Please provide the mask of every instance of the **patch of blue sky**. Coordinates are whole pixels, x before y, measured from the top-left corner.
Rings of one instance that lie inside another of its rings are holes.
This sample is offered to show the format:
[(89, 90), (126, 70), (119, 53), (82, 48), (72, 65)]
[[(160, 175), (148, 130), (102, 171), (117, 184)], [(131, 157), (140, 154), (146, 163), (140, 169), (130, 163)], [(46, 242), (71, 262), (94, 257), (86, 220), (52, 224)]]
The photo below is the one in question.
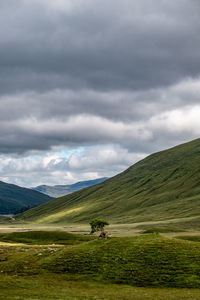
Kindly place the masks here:
[(72, 149), (62, 148), (57, 152), (55, 152), (55, 154), (63, 158), (68, 159), (69, 159), (72, 154), (80, 155), (80, 157), (82, 153), (84, 153), (87, 147), (81, 147), (83, 146)]

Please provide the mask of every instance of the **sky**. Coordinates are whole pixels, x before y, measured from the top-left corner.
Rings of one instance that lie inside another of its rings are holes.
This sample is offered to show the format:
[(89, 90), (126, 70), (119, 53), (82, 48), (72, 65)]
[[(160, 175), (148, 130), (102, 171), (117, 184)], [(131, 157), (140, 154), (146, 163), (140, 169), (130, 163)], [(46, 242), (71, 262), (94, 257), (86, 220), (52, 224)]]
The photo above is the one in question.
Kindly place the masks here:
[(44, 184), (68, 184), (83, 180), (93, 179), (106, 176), (110, 177), (122, 171), (139, 160), (150, 154), (200, 137), (200, 4), (199, 0), (139, 0), (14, 0), (0, 0), (0, 180), (28, 187)]

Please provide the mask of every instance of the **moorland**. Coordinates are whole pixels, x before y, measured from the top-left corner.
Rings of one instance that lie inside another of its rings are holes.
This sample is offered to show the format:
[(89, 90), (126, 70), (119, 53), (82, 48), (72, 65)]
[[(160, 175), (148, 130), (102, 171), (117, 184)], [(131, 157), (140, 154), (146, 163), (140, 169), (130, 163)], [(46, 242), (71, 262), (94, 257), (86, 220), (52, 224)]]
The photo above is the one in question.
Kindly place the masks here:
[[(152, 155), (137, 163), (122, 173), (99, 184), (60, 198), (55, 199), (26, 211), (13, 217), (0, 217), (0, 299), (130, 299), (143, 300), (174, 299), (200, 299), (200, 204), (200, 173), (199, 169), (200, 157), (200, 140), (196, 140)], [(106, 229), (113, 236), (106, 239), (98, 239), (98, 234), (90, 235), (89, 221), (95, 217), (103, 217), (111, 223)]]

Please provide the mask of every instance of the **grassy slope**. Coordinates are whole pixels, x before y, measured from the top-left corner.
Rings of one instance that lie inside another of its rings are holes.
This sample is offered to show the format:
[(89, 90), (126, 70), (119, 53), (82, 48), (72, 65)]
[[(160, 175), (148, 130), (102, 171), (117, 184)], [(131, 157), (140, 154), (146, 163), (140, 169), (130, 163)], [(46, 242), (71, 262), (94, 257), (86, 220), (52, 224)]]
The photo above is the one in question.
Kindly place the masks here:
[[(21, 244), (15, 245), (0, 242), (0, 299), (5, 300), (16, 299), (56, 299), (71, 300), (75, 299), (118, 300), (167, 300), (195, 300), (200, 299), (200, 243), (163, 238), (158, 235), (152, 235), (128, 238), (113, 238), (109, 240), (94, 240), (88, 241), (88, 237), (73, 235), (63, 232), (23, 232), (12, 234), (7, 234), (6, 239), (10, 242), (24, 242), (25, 237), (30, 245)], [(62, 240), (64, 237), (68, 242), (68, 246), (48, 245)], [(78, 245), (74, 245), (74, 241), (79, 241)]]
[[(149, 235), (131, 238), (113, 238), (109, 240), (103, 240), (81, 241), (81, 244), (60, 247), (55, 245), (50, 247), (37, 245), (12, 247), (6, 246), (0, 246), (0, 274), (4, 274), (12, 276), (24, 276), (43, 275), (51, 273), (65, 275), (80, 281), (85, 280), (93, 280), (101, 282), (127, 284), (137, 286), (152, 287), (177, 287), (200, 288), (200, 243), (164, 238), (157, 235)], [(72, 245), (74, 240), (72, 239)]]
[(0, 213), (3, 214), (14, 214), (20, 212), (21, 210), (26, 208), (35, 206), (48, 201), (52, 199), (51, 197), (30, 189), (20, 187), (16, 185), (5, 183), (1, 181), (0, 182)]
[(42, 262), (42, 266), (55, 273), (62, 273), (67, 272), (71, 274), (76, 274), (85, 275), (89, 278), (95, 278), (101, 280), (107, 280), (114, 283), (124, 283), (136, 286), (175, 287), (187, 287), (200, 288), (200, 245), (197, 243), (186, 242), (168, 239), (150, 235), (146, 237), (124, 238), (117, 238), (106, 241), (95, 241), (73, 248), (56, 252)]
[(89, 219), (100, 216), (106, 218), (112, 222), (129, 223), (133, 222), (163, 220), (168, 219), (199, 216), (200, 210), (200, 139), (181, 145), (171, 149), (154, 154), (137, 163), (122, 173), (110, 179), (105, 182), (61, 198), (53, 200), (48, 203), (30, 210), (18, 216), (19, 220), (24, 220), (33, 221), (39, 223), (56, 223), (79, 222), (88, 222)]

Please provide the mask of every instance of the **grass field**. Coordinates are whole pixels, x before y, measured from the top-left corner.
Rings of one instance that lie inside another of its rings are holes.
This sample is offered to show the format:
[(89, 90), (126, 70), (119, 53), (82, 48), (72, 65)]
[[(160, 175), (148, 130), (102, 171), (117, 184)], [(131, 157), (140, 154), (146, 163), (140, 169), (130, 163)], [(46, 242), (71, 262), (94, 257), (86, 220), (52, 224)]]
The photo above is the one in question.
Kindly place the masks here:
[(176, 238), (184, 240), (186, 240), (194, 242), (200, 242), (200, 235), (197, 235), (197, 236), (193, 234), (194, 235), (188, 235), (180, 236), (176, 236)]
[(65, 232), (50, 231), (46, 232), (38, 231), (4, 233), (0, 234), (0, 299), (4, 300), (37, 299), (61, 299), (113, 299), (120, 300), (139, 299), (143, 300), (174, 299), (180, 300), (185, 299), (200, 299), (200, 243), (163, 237), (158, 234), (147, 234), (134, 237), (118, 237), (107, 240), (99, 240), (94, 237), (70, 234)]
[(156, 288), (150, 288), (134, 287), (126, 285), (103, 283), (99, 283), (99, 282), (74, 279), (64, 275), (48, 274), (43, 275), (27, 276), (16, 277), (12, 276), (4, 276), (0, 275), (0, 300), (29, 300), (33, 299), (36, 300), (80, 300), (111, 300), (200, 300), (200, 290), (196, 289), (178, 289)]
[(22, 232), (2, 233), (0, 235), (0, 241), (5, 242), (31, 244), (40, 244), (44, 245), (49, 244), (72, 245), (78, 244), (84, 242), (90, 241), (94, 239), (96, 237), (91, 236), (75, 235), (70, 233), (58, 231), (31, 231), (27, 232)]

